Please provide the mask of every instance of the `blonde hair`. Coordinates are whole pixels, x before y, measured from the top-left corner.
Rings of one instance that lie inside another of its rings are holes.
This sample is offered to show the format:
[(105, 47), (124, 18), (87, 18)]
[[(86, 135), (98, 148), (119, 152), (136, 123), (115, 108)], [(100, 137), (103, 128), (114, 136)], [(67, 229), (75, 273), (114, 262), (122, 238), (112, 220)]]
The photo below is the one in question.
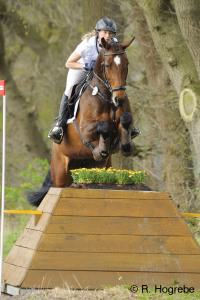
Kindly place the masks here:
[(92, 31), (87, 33), (82, 36), (81, 40), (87, 39), (87, 42), (91, 37), (96, 35), (96, 31), (94, 30)]

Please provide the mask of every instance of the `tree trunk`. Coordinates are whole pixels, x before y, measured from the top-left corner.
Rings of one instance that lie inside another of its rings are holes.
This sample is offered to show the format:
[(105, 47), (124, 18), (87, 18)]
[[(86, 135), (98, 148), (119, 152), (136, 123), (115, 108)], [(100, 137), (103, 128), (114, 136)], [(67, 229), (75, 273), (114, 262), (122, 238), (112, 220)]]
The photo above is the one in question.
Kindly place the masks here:
[(45, 54), (47, 51), (48, 47), (48, 43), (42, 38), (40, 36), (36, 31), (34, 27), (26, 22), (26, 20), (25, 20), (16, 13), (15, 10), (11, 10), (7, 9), (5, 0), (0, 0), (0, 19), (14, 32), (24, 41), (26, 45), (30, 47), (36, 54), (40, 56), (42, 54), (43, 54), (45, 58)]
[(169, 0), (151, 0), (153, 1), (145, 0), (138, 0), (139, 4), (143, 11), (156, 48), (174, 86), (179, 95), (183, 88), (184, 87), (196, 81), (197, 75), (196, 69), (188, 48), (185, 46), (185, 42), (182, 36), (178, 23), (175, 12), (169, 4)]
[(199, 107), (195, 104), (200, 102), (200, 88), (199, 90), (200, 83), (196, 67), (191, 55), (186, 45), (180, 29), (174, 8), (170, 5), (169, 1), (165, 0), (160, 1), (156, 0), (149, 1), (147, 0), (138, 0), (138, 2), (143, 11), (150, 31), (156, 48), (168, 73), (172, 83), (180, 99), (180, 109), (181, 115), (186, 122), (186, 124), (190, 132), (192, 139), (195, 158), (197, 162), (196, 173), (200, 173), (200, 153), (198, 149), (200, 149), (200, 126), (199, 115), (200, 111)]
[[(180, 121), (180, 117), (177, 105), (171, 102), (172, 92), (170, 86), (169, 87), (168, 75), (160, 58), (156, 50), (144, 16), (141, 9), (136, 2), (132, 2), (134, 14), (133, 20), (136, 39), (138, 43), (141, 55), (144, 62), (147, 74), (149, 89), (156, 94), (148, 109), (155, 111), (154, 112), (155, 117), (159, 126), (157, 127), (156, 134), (161, 140), (163, 160), (162, 167), (162, 177), (164, 180), (167, 191), (171, 194), (176, 203), (185, 208), (188, 204), (188, 200), (194, 180), (191, 161), (187, 159), (190, 151), (187, 146), (188, 144), (188, 135), (186, 126), (181, 126), (177, 131), (177, 125)], [(179, 143), (181, 143), (181, 147), (178, 147)]]
[(198, 0), (175, 0), (174, 3), (177, 17), (181, 32), (191, 54), (198, 73), (200, 80), (200, 37), (199, 39), (200, 31), (200, 24), (199, 20), (200, 16), (200, 1)]
[(99, 1), (89, 0), (82, 0), (83, 12), (83, 18), (84, 32), (88, 32), (92, 31), (95, 27), (95, 26), (99, 19), (104, 18), (109, 18), (114, 20), (117, 25), (117, 39), (121, 42), (123, 41), (124, 23), (123, 15), (122, 15), (120, 7), (120, 1), (118, 0), (114, 1), (106, 0)]
[(96, 1), (92, 0), (82, 0), (83, 14), (83, 22), (84, 30), (85, 32), (89, 32), (95, 29), (95, 26), (98, 20), (105, 17), (105, 9), (107, 0)]

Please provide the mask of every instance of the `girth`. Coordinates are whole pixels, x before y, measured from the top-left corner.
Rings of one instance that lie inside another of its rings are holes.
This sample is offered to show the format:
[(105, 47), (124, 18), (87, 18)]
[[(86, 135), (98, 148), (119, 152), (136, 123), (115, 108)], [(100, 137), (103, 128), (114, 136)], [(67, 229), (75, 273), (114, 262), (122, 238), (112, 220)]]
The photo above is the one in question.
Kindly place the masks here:
[[(75, 118), (73, 122), (74, 122), (74, 125), (81, 139), (82, 144), (88, 148), (89, 148), (92, 152), (95, 147), (93, 143), (91, 142), (86, 142), (83, 137), (80, 131), (79, 125), (76, 118)], [(117, 133), (116, 115), (116, 112), (117, 108), (114, 104), (107, 100), (104, 96), (100, 94), (106, 101), (108, 103), (109, 103), (111, 108), (113, 112), (113, 135), (114, 137)], [(121, 139), (121, 137), (119, 136), (114, 139), (116, 140), (111, 141), (110, 152), (114, 151), (118, 146)]]

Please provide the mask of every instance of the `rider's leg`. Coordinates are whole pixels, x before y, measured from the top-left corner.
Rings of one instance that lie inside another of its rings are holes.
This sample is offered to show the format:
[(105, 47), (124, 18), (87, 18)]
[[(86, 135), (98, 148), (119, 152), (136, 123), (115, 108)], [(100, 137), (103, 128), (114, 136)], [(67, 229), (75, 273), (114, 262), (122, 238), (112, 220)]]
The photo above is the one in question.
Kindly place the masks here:
[(57, 122), (54, 127), (50, 131), (48, 135), (48, 137), (54, 141), (55, 143), (60, 144), (62, 141), (64, 133), (64, 129), (66, 121), (67, 115), (70, 111), (69, 110), (68, 103), (68, 99), (70, 99), (73, 87), (77, 84), (81, 82), (86, 76), (88, 72), (84, 71), (86, 70), (81, 70), (69, 69), (67, 78), (66, 87), (65, 91), (62, 98), (59, 113), (59, 117)]
[(52, 139), (55, 143), (60, 144), (63, 138), (63, 129), (64, 125), (63, 123), (65, 118), (64, 117), (64, 112), (65, 112), (68, 100), (68, 98), (64, 93), (62, 97), (61, 103), (60, 105), (59, 116), (57, 121), (55, 125), (51, 131), (49, 132), (48, 137), (48, 138)]

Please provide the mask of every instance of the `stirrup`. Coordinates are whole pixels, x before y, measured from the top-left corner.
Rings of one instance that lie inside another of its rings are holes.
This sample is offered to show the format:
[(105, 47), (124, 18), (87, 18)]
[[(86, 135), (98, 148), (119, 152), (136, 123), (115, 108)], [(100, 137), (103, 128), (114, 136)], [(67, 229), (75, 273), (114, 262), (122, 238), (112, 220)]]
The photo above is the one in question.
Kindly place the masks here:
[(56, 127), (60, 130), (55, 131), (57, 130), (54, 131), (55, 127), (53, 127), (50, 131), (48, 135), (48, 139), (49, 138), (55, 142), (55, 143), (60, 144), (62, 141), (64, 132), (63, 134), (63, 128), (61, 127)]
[(139, 128), (137, 128), (133, 127), (131, 133), (131, 139), (133, 139), (137, 137), (141, 132)]

